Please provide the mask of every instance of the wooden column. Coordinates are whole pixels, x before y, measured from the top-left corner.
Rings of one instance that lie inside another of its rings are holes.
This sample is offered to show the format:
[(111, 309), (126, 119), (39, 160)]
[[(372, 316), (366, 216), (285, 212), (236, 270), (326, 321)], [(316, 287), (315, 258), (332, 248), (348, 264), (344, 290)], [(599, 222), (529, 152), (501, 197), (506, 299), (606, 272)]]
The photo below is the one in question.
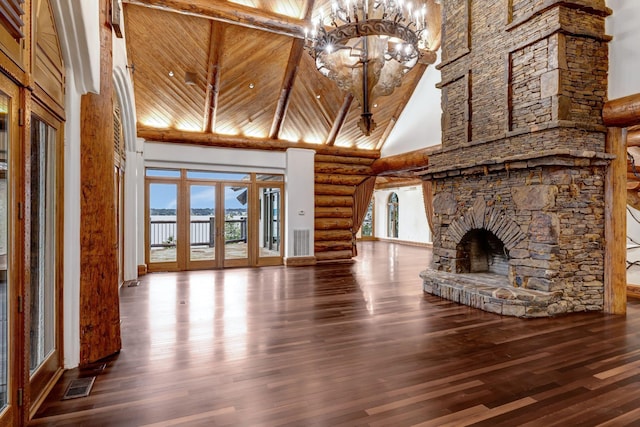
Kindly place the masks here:
[(627, 298), (626, 281), (626, 184), (626, 151), (624, 130), (620, 128), (609, 128), (607, 136), (606, 147), (607, 153), (615, 154), (616, 158), (610, 164), (605, 179), (605, 253), (604, 276), (605, 283), (604, 296), (604, 311), (613, 314), (625, 314)]
[(101, 75), (100, 94), (87, 94), (81, 98), (81, 213), (80, 234), (81, 238), (80, 309), (80, 364), (85, 365), (115, 353), (121, 349), (119, 308), (116, 222), (116, 209), (114, 175), (113, 83), (112, 78), (112, 33), (108, 18), (109, 0), (100, 0), (100, 30), (101, 46), (100, 63)]

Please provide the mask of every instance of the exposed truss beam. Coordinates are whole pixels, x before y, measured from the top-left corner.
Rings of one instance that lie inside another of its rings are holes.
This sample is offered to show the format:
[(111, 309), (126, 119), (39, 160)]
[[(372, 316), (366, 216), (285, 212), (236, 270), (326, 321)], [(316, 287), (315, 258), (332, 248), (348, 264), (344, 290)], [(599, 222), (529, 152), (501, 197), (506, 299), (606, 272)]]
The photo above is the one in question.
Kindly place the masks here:
[(441, 145), (438, 145), (409, 152), (377, 159), (371, 166), (371, 168), (374, 174), (380, 176), (402, 174), (417, 170), (423, 170), (427, 168), (429, 163), (429, 156), (435, 152), (441, 149)]
[(126, 3), (149, 7), (216, 20), (242, 26), (303, 39), (304, 35), (304, 28), (309, 25), (306, 21), (272, 13), (229, 2), (225, 0), (122, 0)]
[(342, 105), (335, 119), (329, 134), (327, 138), (326, 145), (329, 146), (333, 146), (336, 140), (338, 135), (344, 124), (346, 120), (347, 115), (351, 107), (354, 97), (352, 93), (348, 93), (345, 97)]
[(224, 37), (224, 25), (218, 22), (212, 21), (211, 25), (210, 48), (208, 62), (207, 85), (205, 101), (204, 128), (205, 132), (212, 133), (215, 129), (219, 95), (221, 62), (223, 41)]
[(293, 41), (283, 82), (269, 135), (269, 138), (274, 139), (278, 139), (279, 135), (286, 113), (289, 104), (291, 92), (294, 84), (300, 62), (304, 49), (304, 40), (300, 39), (297, 39)]
[(284, 151), (290, 148), (301, 148), (315, 150), (317, 154), (322, 154), (344, 156), (376, 159), (380, 157), (379, 151), (342, 147), (331, 147), (321, 144), (315, 144), (285, 141), (279, 140), (255, 138), (206, 133), (188, 132), (169, 129), (156, 129), (145, 127), (138, 125), (137, 136), (148, 141), (182, 143), (215, 147)]
[[(295, 39), (292, 45), (285, 74), (283, 81), (279, 99), (269, 135), (270, 139), (278, 139), (281, 128), (287, 112), (291, 94), (304, 49), (304, 39)], [(305, 21), (310, 21), (315, 1), (316, 0), (308, 0), (305, 15)]]

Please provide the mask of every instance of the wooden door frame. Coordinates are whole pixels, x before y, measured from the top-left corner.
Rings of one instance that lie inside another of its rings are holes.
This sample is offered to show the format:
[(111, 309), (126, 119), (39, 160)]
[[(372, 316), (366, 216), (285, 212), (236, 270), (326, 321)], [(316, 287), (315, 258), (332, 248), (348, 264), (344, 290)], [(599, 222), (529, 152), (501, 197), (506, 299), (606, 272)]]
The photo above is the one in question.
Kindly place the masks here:
[(150, 186), (155, 183), (164, 184), (176, 184), (176, 197), (177, 201), (176, 206), (176, 226), (179, 233), (177, 221), (178, 221), (178, 211), (180, 203), (180, 192), (181, 178), (151, 177), (145, 176), (145, 256), (148, 272), (161, 271), (178, 271), (179, 249), (176, 244), (176, 261), (174, 262), (152, 263), (150, 253)]
[[(255, 186), (255, 194), (253, 202), (255, 214), (253, 220), (253, 228), (256, 230), (255, 235), (255, 242), (253, 250), (256, 266), (265, 266), (282, 265), (284, 256), (284, 243), (286, 242), (284, 228), (285, 219), (284, 200), (284, 181), (271, 182), (267, 181), (256, 181)], [(261, 207), (259, 201), (259, 195), (262, 188), (277, 188), (280, 190), (279, 211), (279, 227), (280, 233), (279, 252), (279, 256), (275, 257), (260, 257), (261, 242), (259, 240), (259, 235)]]
[[(28, 278), (28, 270), (25, 264), (26, 242), (24, 238), (26, 229), (24, 217), (26, 194), (25, 178), (26, 174), (26, 144), (22, 142), (28, 139), (29, 126), (19, 126), (19, 111), (31, 97), (8, 77), (0, 72), (0, 91), (10, 99), (10, 107), (8, 116), (9, 132), (7, 144), (8, 155), (7, 180), (7, 306), (7, 405), (0, 413), (0, 425), (22, 425), (28, 416), (25, 412), (26, 407), (20, 408), (18, 402), (20, 392), (24, 397), (24, 388), (28, 381), (28, 374), (25, 361), (27, 331), (25, 325), (26, 314), (24, 309), (27, 289), (25, 283)], [(22, 305), (19, 310), (19, 305), (11, 302), (22, 301)], [(31, 117), (22, 117), (29, 120)]]
[[(187, 179), (185, 187), (185, 195), (184, 199), (189, 219), (189, 225), (185, 227), (187, 232), (188, 240), (185, 268), (187, 270), (212, 269), (216, 269), (221, 267), (221, 258), (219, 257), (220, 247), (219, 223), (221, 219), (218, 214), (220, 194), (220, 183), (209, 180), (191, 179)], [(209, 186), (215, 188), (214, 213), (215, 217), (214, 230), (214, 260), (191, 261), (191, 233), (190, 220), (191, 198), (191, 185), (202, 186)]]

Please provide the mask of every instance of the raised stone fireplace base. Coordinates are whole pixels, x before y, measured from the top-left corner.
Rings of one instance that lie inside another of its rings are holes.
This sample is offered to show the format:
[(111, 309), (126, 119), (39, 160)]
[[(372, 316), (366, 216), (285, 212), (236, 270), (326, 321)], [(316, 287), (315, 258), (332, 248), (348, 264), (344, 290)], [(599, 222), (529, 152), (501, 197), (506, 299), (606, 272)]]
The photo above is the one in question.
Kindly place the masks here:
[(423, 291), (447, 299), (497, 314), (521, 317), (545, 317), (560, 314), (567, 312), (567, 303), (561, 300), (562, 292), (549, 292), (520, 288), (515, 288), (509, 285), (507, 277), (497, 274), (489, 273), (457, 274), (427, 269), (419, 274), (423, 281)]

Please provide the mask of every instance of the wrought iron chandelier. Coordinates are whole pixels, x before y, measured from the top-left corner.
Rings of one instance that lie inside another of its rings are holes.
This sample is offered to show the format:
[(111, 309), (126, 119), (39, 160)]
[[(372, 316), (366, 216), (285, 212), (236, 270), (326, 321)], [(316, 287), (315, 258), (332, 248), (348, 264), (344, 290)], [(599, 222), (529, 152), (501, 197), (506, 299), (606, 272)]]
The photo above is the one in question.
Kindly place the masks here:
[[(375, 130), (376, 124), (372, 117), (371, 107), (376, 97), (390, 95), (401, 83), (402, 77), (417, 63), (421, 55), (421, 50), (428, 49), (427, 7), (424, 3), (417, 7), (408, 0), (333, 0), (328, 18), (320, 13), (313, 21), (312, 29), (305, 29), (306, 48), (315, 60), (317, 69), (325, 76), (335, 81), (340, 89), (352, 93), (362, 108), (359, 126), (363, 133), (368, 136)], [(327, 18), (329, 25), (327, 30)]]

